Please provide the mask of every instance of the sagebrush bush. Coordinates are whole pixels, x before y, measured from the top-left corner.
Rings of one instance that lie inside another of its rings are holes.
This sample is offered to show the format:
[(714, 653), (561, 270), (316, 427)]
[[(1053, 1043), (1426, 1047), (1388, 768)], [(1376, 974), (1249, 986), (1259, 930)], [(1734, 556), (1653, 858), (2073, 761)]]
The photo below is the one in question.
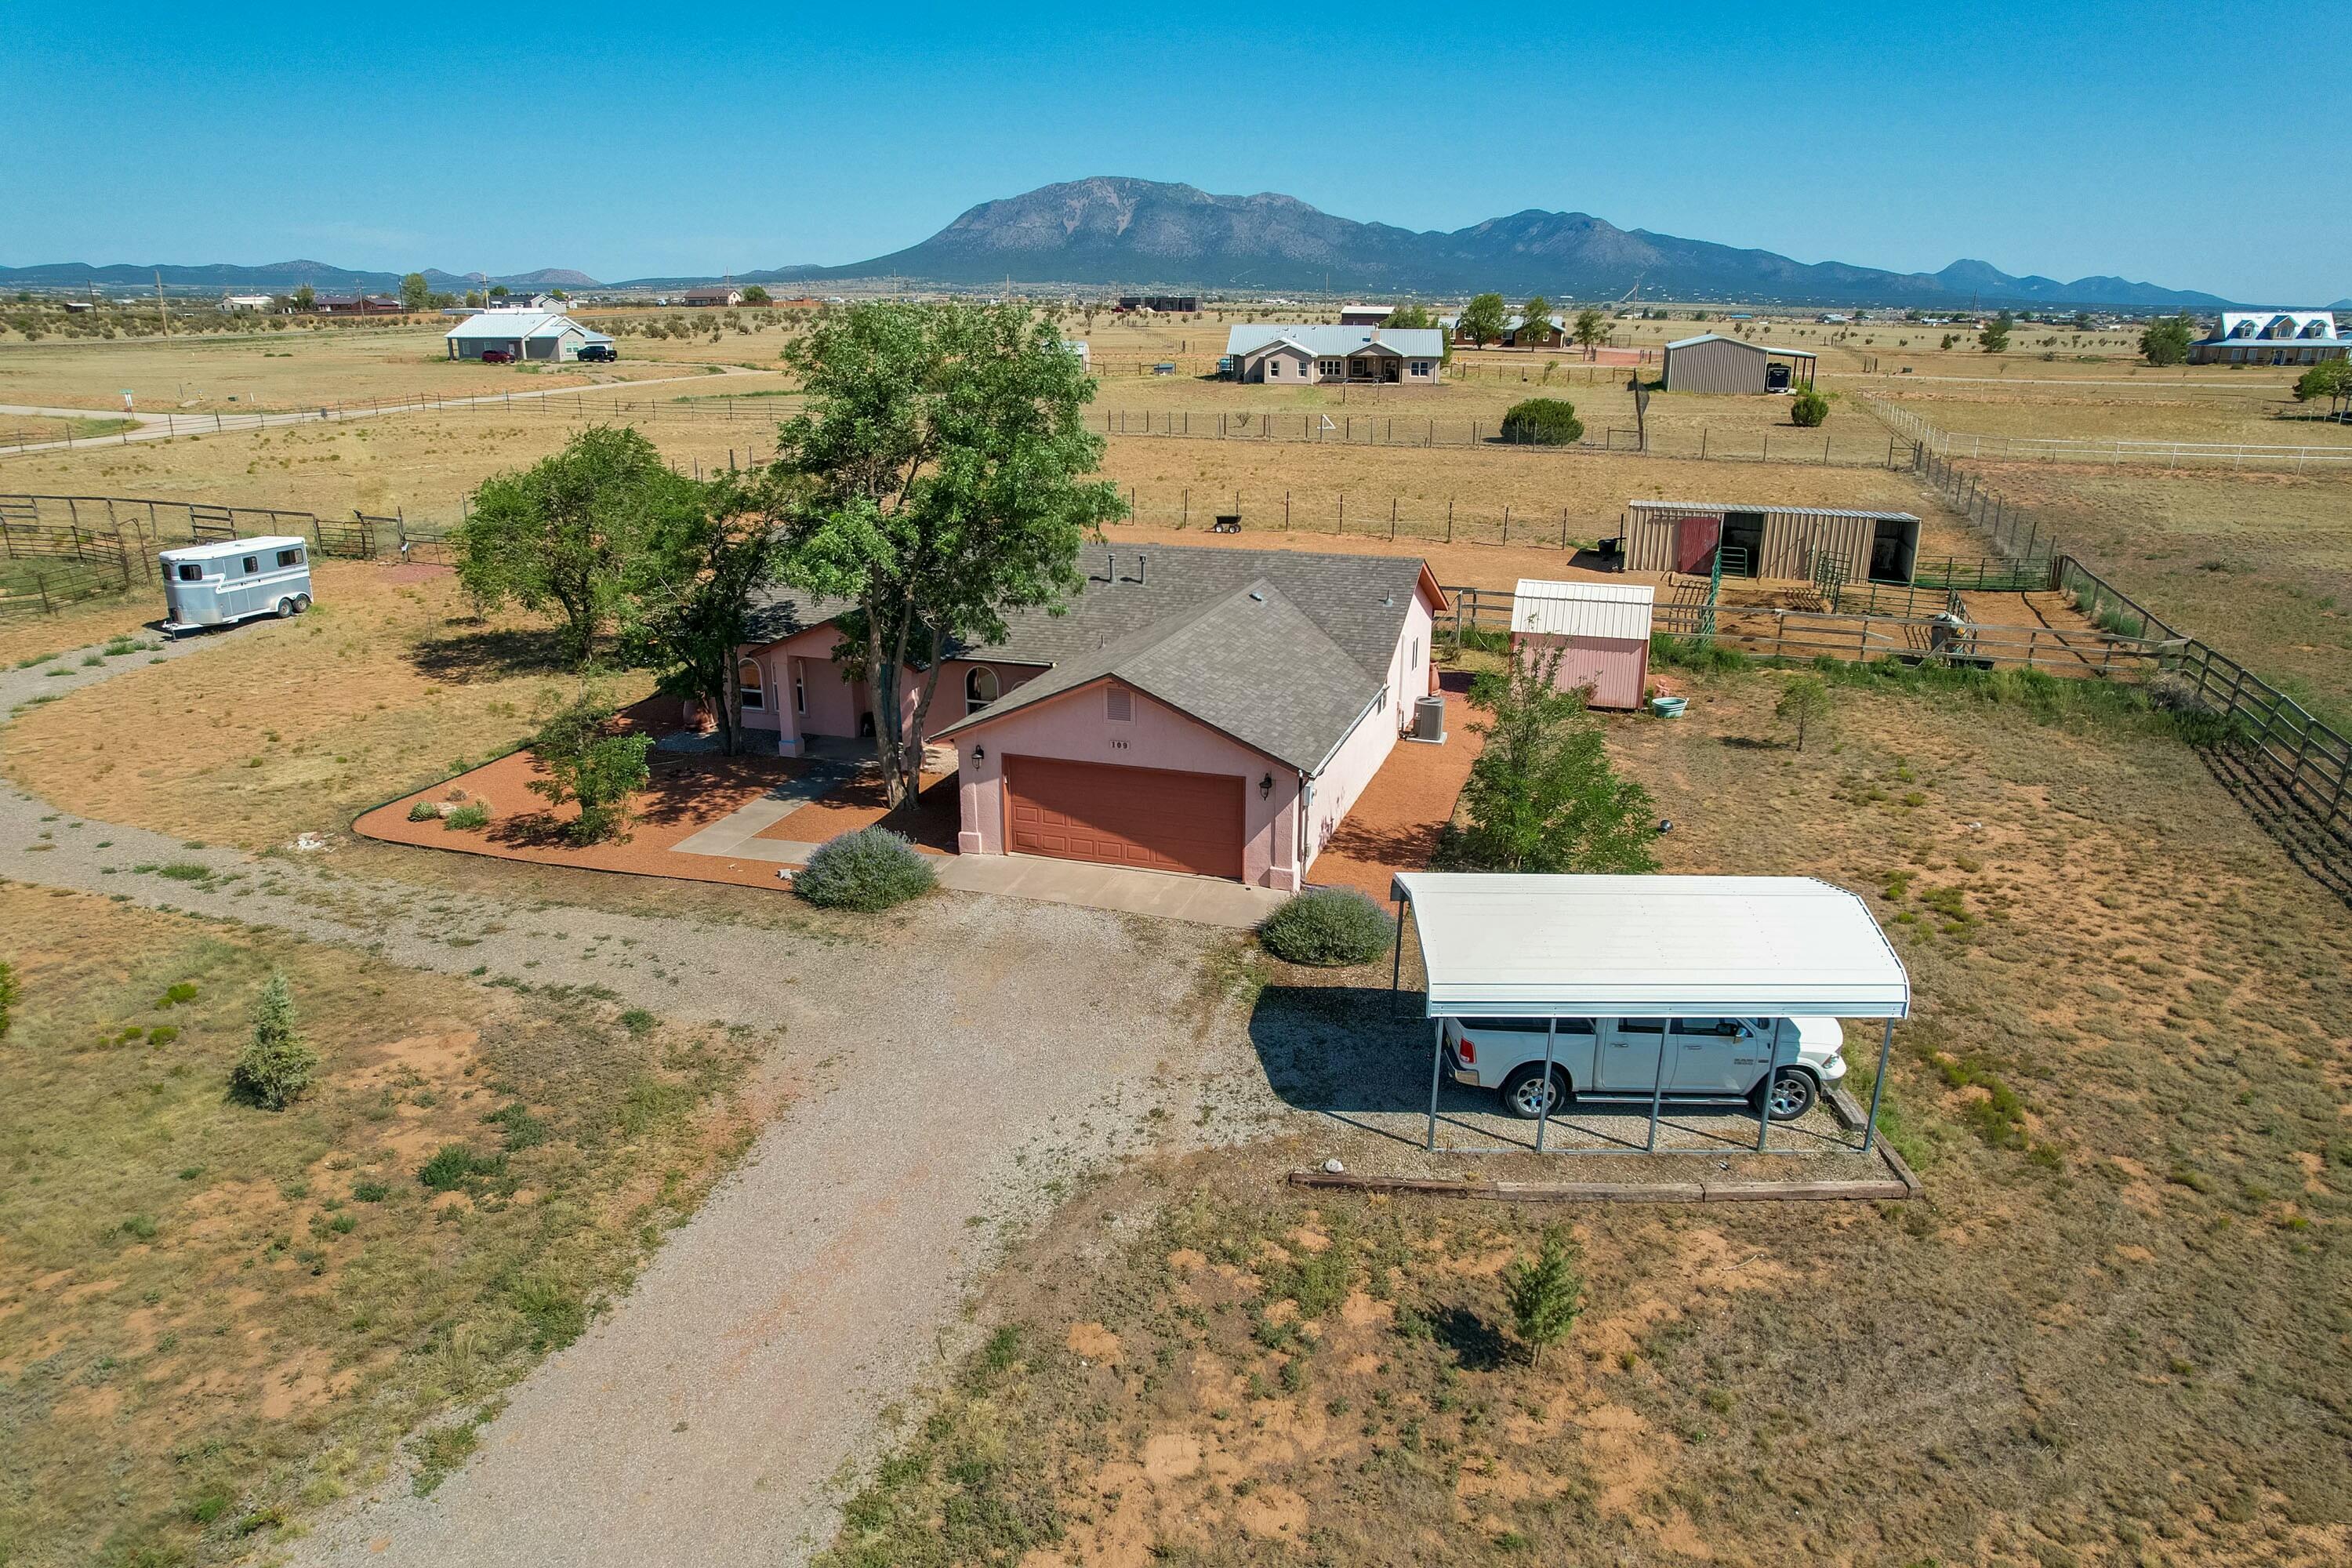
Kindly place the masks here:
[(823, 907), (870, 911), (889, 908), (929, 892), (936, 884), (936, 874), (906, 837), (875, 826), (837, 837), (818, 848), (794, 880), (794, 890), (809, 901)]
[(295, 1006), (283, 973), (271, 974), (254, 1007), (251, 1037), (232, 1068), (231, 1089), (264, 1108), (282, 1111), (308, 1089), (318, 1067), (320, 1057), (297, 1033)]
[(1258, 927), (1259, 939), (1267, 951), (1289, 963), (1316, 966), (1339, 966), (1366, 963), (1388, 950), (1394, 930), (1393, 922), (1379, 904), (1360, 891), (1349, 889), (1313, 889), (1286, 901)]
[(435, 804), (425, 800), (418, 800), (413, 804), (407, 814), (407, 820), (414, 822), (419, 822), (436, 819), (441, 815)]
[(1791, 423), (1801, 427), (1818, 427), (1826, 422), (1830, 410), (1829, 399), (1818, 391), (1809, 387), (1799, 391), (1792, 399), (1790, 406)]
[(476, 1178), (501, 1174), (506, 1165), (505, 1154), (479, 1155), (463, 1143), (453, 1143), (441, 1146), (418, 1172), (419, 1184), (433, 1191), (451, 1191), (462, 1189)]
[(477, 801), (460, 806), (446, 815), (442, 819), (445, 830), (472, 831), (485, 827), (490, 818), (487, 804)]
[(1570, 445), (1580, 440), (1585, 429), (1571, 403), (1562, 399), (1533, 398), (1517, 403), (1506, 413), (1500, 433), (1507, 443), (1538, 445)]

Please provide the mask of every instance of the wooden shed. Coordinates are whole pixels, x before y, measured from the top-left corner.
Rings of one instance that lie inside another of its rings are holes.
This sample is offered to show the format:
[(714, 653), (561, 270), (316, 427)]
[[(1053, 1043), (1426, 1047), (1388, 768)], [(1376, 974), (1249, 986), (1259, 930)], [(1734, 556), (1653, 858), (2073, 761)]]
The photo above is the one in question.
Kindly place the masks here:
[(1553, 682), (1562, 690), (1590, 688), (1590, 706), (1628, 710), (1639, 708), (1645, 696), (1654, 591), (1649, 584), (1520, 579), (1515, 588), (1512, 613), (1512, 648), (1547, 655), (1556, 651), (1560, 655)]
[(1626, 571), (1711, 574), (1717, 549), (1723, 550), (1725, 576), (1803, 580), (1833, 574), (1839, 581), (1906, 584), (1913, 580), (1921, 519), (1911, 513), (1837, 509), (1639, 500), (1629, 502), (1623, 533)]
[(1816, 355), (1811, 351), (1768, 345), (1707, 332), (1667, 343), (1663, 353), (1662, 389), (1670, 393), (1760, 394), (1785, 392), (1813, 385)]

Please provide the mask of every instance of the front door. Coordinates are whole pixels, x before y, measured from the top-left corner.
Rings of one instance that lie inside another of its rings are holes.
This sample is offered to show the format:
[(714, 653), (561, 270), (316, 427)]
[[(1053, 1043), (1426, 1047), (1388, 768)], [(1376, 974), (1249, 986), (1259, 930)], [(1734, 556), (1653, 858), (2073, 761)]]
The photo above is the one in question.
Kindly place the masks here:
[(1662, 1018), (1626, 1018), (1602, 1021), (1597, 1087), (1605, 1093), (1649, 1093), (1657, 1086), (1660, 1058), (1666, 1021)]

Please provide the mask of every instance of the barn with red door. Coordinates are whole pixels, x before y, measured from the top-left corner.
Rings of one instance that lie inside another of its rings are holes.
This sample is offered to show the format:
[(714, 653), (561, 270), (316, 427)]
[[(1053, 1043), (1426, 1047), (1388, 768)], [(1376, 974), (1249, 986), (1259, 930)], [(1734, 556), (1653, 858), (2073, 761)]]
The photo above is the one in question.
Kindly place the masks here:
[(1720, 551), (1723, 576), (1810, 581), (1910, 583), (1915, 571), (1921, 519), (1906, 512), (1708, 502), (1629, 501), (1623, 530), (1625, 571), (1712, 575)]

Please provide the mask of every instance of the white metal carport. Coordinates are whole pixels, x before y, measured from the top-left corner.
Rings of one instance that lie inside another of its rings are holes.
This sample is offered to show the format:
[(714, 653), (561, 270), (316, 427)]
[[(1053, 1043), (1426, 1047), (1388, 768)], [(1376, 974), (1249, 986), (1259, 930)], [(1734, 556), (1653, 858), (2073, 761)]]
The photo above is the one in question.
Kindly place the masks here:
[[(1908, 973), (1859, 896), (1815, 879), (1787, 877), (1603, 876), (1413, 872), (1394, 875), (1391, 894), (1399, 903), (1392, 993), (1400, 984), (1405, 912), (1410, 906), (1427, 983), (1424, 1016), (1434, 1020), (1427, 1147), (1434, 1152), (1444, 1018), (1465, 1016), (1589, 1017), (1827, 1016), (1884, 1018), (1882, 1047), (1861, 1149), (1872, 1149), (1895, 1020), (1909, 1016)], [(1662, 1048), (1651, 1104), (1648, 1148), (1654, 1151), (1667, 1055)], [(1765, 1146), (1771, 1119), (1760, 1114), (1757, 1148)], [(1781, 1063), (1778, 1028), (1767, 1083)], [(1538, 1123), (1539, 1150), (1549, 1115)]]

